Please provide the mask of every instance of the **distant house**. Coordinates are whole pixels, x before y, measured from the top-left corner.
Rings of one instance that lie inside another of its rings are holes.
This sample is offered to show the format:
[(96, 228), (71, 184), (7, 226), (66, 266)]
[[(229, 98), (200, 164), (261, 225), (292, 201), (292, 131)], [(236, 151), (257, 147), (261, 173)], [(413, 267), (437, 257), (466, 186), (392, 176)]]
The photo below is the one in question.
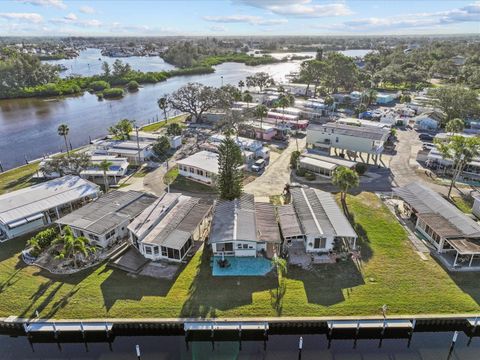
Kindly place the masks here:
[(255, 257), (264, 252), (271, 255), (278, 250), (281, 243), (281, 240), (275, 216), (273, 205), (269, 204), (255, 204), (253, 195), (249, 194), (244, 194), (239, 198), (231, 201), (219, 200), (215, 205), (209, 240), (214, 255), (232, 256), (241, 257)]
[(200, 151), (186, 158), (177, 161), (179, 172), (180, 175), (209, 185), (214, 185), (216, 176), (218, 175), (218, 154), (210, 151)]
[(438, 128), (445, 117), (441, 112), (434, 110), (430, 110), (422, 113), (413, 119), (416, 121), (414, 127), (420, 130), (434, 130), (438, 129)]
[(464, 56), (457, 55), (453, 57), (452, 56), (451, 61), (457, 66), (461, 66), (465, 65), (466, 59)]
[(87, 238), (90, 242), (93, 245), (105, 248), (118, 241), (126, 240), (128, 233), (127, 227), (132, 220), (156, 200), (155, 196), (142, 192), (130, 190), (125, 192), (119, 191), (113, 191), (100, 197), (95, 201), (83, 207), (56, 221), (57, 224), (71, 227), (75, 237), (83, 236)]
[(379, 104), (389, 104), (395, 101), (398, 96), (396, 93), (378, 93), (376, 97), (376, 103)]
[(458, 265), (459, 256), (468, 260), (466, 263), (470, 267), (476, 255), (480, 255), (480, 225), (461, 211), (455, 206), (427, 186), (417, 182), (401, 187), (393, 189), (395, 195), (403, 200), (406, 211), (410, 213), (411, 220), (415, 226), (415, 229), (433, 245), (438, 253), (455, 254), (452, 258), (454, 268)]
[(178, 262), (182, 261), (192, 247), (194, 242), (202, 239), (209, 225), (211, 216), (212, 202), (175, 193), (165, 193), (148, 207), (128, 225), (129, 235), (130, 241), (140, 252), (144, 257), (153, 260), (166, 260)]
[(370, 155), (374, 156), (376, 162), (384, 149), (384, 144), (387, 140), (390, 134), (389, 130), (378, 127), (362, 126), (358, 126), (335, 123), (328, 123), (322, 125), (310, 124), (307, 130), (307, 145), (320, 151), (330, 154), (332, 149), (339, 149), (342, 151), (349, 151), (357, 155), (357, 153), (367, 153), (367, 163)]
[(129, 163), (126, 158), (120, 158), (115, 156), (109, 155), (92, 155), (90, 162), (90, 166), (80, 172), (80, 176), (83, 178), (93, 182), (94, 183), (104, 185), (104, 171), (99, 168), (99, 164), (103, 161), (111, 162), (110, 168), (106, 172), (107, 180), (110, 185), (116, 185), (126, 174)]
[(275, 126), (271, 124), (266, 122), (254, 121), (247, 121), (242, 124), (238, 132), (243, 136), (248, 136), (256, 139), (268, 141), (272, 140), (277, 133)]
[(9, 193), (0, 196), (0, 241), (4, 241), (40, 229), (45, 226), (64, 216), (74, 210), (86, 204), (99, 196), (100, 190), (98, 186), (77, 176), (69, 175)]
[(153, 141), (138, 141), (127, 140), (123, 141), (111, 140), (98, 140), (93, 142), (96, 149), (93, 155), (112, 155), (125, 158), (132, 164), (138, 165), (144, 162), (153, 155), (152, 151)]
[[(356, 247), (357, 234), (356, 233), (330, 193), (310, 188), (292, 188), (291, 191), (293, 207), (298, 218), (298, 223), (300, 224), (301, 234), (297, 230), (290, 236), (290, 240), (302, 241), (306, 252), (322, 254), (333, 250), (335, 245), (340, 245), (344, 243), (354, 248)], [(282, 224), (285, 220), (285, 216), (280, 216), (280, 223), (282, 228), (291, 228), (291, 220), (286, 224)]]

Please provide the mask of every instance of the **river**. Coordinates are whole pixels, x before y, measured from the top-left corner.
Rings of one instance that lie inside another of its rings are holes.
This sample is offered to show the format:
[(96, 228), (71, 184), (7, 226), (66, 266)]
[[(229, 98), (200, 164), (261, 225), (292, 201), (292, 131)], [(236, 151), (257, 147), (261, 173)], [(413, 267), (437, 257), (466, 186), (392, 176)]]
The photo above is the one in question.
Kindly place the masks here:
[[(100, 49), (92, 48), (88, 48), (81, 51), (78, 57), (71, 59), (52, 60), (44, 61), (42, 62), (57, 65), (62, 65), (66, 67), (66, 70), (60, 73), (60, 77), (66, 77), (72, 74), (86, 76), (91, 76), (101, 74), (103, 71), (101, 67), (104, 61), (112, 65), (118, 58), (103, 56)], [(175, 66), (168, 64), (161, 58), (157, 56), (155, 57), (132, 56), (119, 59), (126, 63), (129, 63), (132, 69), (145, 72), (150, 71), (166, 71), (174, 69)]]
[(210, 359), (290, 360), (295, 359), (355, 360), (359, 359), (378, 360), (446, 360), (450, 359), (475, 360), (480, 359), (480, 340), (477, 336), (470, 341), (464, 333), (460, 332), (454, 349), (450, 354), (450, 346), (453, 332), (429, 333), (414, 333), (410, 342), (406, 339), (367, 339), (357, 340), (356, 345), (353, 339), (334, 339), (329, 343), (325, 335), (319, 334), (303, 335), (303, 349), (300, 355), (298, 349), (299, 335), (270, 335), (267, 341), (243, 341), (240, 346), (239, 341), (216, 341), (212, 347), (212, 342), (189, 342), (188, 350), (183, 336), (117, 336), (110, 345), (106, 342), (72, 343), (30, 343), (25, 336), (9, 337), (5, 335), (0, 336), (1, 359), (7, 360), (26, 359), (95, 359), (136, 360), (136, 345), (140, 345), (141, 360), (193, 359), (197, 360)]
[(245, 80), (246, 76), (262, 71), (270, 73), (276, 81), (284, 80), (285, 75), (293, 71), (298, 70), (299, 62), (282, 63), (252, 67), (237, 63), (225, 63), (216, 67), (216, 72), (211, 74), (177, 77), (171, 78), (164, 82), (143, 86), (137, 93), (128, 93), (123, 99), (98, 101), (96, 96), (86, 93), (80, 96), (54, 99), (31, 98), (27, 99), (0, 100), (0, 160), (5, 170), (23, 164), (25, 157), (29, 160), (38, 158), (46, 154), (58, 152), (63, 144), (63, 139), (57, 135), (57, 126), (63, 123), (67, 124), (70, 129), (69, 139), (74, 148), (88, 143), (89, 137), (94, 138), (107, 135), (107, 128), (121, 119), (126, 118), (135, 120), (139, 126), (162, 116), (157, 105), (157, 99), (166, 93), (170, 93), (189, 82), (197, 82), (216, 87), (221, 86), (222, 78), (224, 84), (237, 84), (241, 80)]

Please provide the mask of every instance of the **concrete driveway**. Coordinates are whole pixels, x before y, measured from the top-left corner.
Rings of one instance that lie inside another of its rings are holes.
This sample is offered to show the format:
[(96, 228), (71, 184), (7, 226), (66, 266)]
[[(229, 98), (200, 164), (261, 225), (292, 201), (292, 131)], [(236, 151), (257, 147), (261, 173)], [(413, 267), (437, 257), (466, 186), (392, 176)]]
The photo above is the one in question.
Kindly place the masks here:
[[(263, 174), (252, 182), (246, 185), (244, 191), (255, 195), (255, 197), (267, 197), (271, 195), (277, 195), (282, 193), (285, 185), (290, 182), (290, 157), (292, 152), (296, 150), (296, 144), (295, 139), (291, 139), (287, 148), (281, 153), (279, 157), (270, 163)], [(298, 139), (299, 150), (302, 151), (306, 145), (306, 137), (302, 139)]]

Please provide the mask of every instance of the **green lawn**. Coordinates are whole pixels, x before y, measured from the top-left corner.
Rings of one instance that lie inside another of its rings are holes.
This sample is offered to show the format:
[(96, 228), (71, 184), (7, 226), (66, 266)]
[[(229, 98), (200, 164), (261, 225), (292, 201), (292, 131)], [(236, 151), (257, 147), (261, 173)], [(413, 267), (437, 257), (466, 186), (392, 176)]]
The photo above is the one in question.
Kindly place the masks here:
[(212, 187), (189, 179), (183, 176), (179, 175), (178, 167), (176, 166), (170, 169), (164, 176), (164, 181), (167, 185), (169, 183), (172, 189), (175, 189), (180, 191), (195, 192), (214, 193), (215, 189)]
[(39, 165), (39, 162), (33, 162), (31, 163), (14, 169), (10, 171), (4, 173), (0, 173), (0, 195), (4, 193), (16, 190), (30, 186), (36, 183), (32, 178), (32, 177), (38, 169)]
[(34, 267), (24, 267), (18, 257), (25, 241), (16, 240), (0, 244), (0, 316), (18, 315), (31, 316), (38, 309), (41, 316), (61, 318), (124, 317), (228, 316), (272, 316), (379, 315), (381, 304), (388, 304), (390, 314), (479, 312), (480, 290), (476, 274), (457, 274), (451, 278), (432, 258), (425, 262), (412, 250), (404, 230), (375, 195), (368, 193), (363, 193), (357, 196), (348, 198), (349, 209), (355, 217), (358, 232), (364, 235), (361, 244), (363, 261), (359, 270), (350, 260), (331, 265), (319, 265), (309, 271), (293, 268), (288, 269), (284, 298), (278, 298), (276, 275), (258, 278), (212, 278), (207, 251), (197, 253), (173, 282), (140, 277), (135, 279), (118, 270), (113, 270), (103, 266), (74, 275), (62, 277), (52, 276)]
[(472, 197), (453, 196), (452, 198), (452, 202), (456, 205), (458, 209), (465, 213), (470, 214), (472, 213), (473, 199)]
[(162, 128), (167, 126), (172, 123), (177, 123), (184, 124), (187, 117), (187, 115), (180, 115), (178, 116), (170, 119), (166, 122), (163, 121), (148, 125), (142, 127), (141, 130), (147, 132), (154, 132)]

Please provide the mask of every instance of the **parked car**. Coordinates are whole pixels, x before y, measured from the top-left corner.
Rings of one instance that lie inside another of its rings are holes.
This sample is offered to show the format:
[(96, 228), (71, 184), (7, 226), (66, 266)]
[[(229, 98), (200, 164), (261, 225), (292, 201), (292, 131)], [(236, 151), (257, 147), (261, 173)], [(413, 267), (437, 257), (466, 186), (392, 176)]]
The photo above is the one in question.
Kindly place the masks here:
[(435, 148), (435, 145), (432, 143), (424, 143), (422, 147), (424, 151), (425, 150), (431, 150)]
[(433, 141), (434, 137), (433, 135), (426, 133), (422, 133), (419, 135), (419, 139), (423, 141)]
[(255, 161), (255, 163), (251, 166), (252, 171), (256, 172), (260, 172), (264, 170), (266, 166), (266, 161), (263, 159), (259, 159)]

